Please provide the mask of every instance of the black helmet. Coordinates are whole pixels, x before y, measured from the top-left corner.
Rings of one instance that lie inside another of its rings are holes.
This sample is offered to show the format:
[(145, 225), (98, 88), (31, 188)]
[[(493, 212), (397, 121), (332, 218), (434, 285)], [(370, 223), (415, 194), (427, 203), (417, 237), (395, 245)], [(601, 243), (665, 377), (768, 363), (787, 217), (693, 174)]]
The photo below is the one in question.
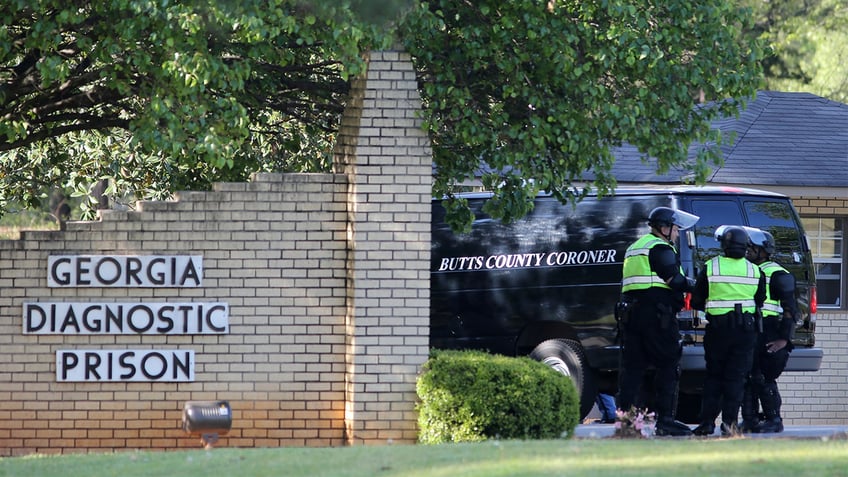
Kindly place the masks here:
[(684, 230), (694, 226), (699, 219), (698, 216), (678, 210), (672, 209), (668, 207), (658, 207), (653, 209), (650, 213), (648, 221), (649, 225), (653, 227), (677, 225), (680, 230)]
[(775, 253), (776, 247), (774, 238), (771, 233), (757, 228), (749, 227), (745, 227), (746, 231), (748, 234), (752, 245), (763, 249), (769, 256)]
[(740, 258), (744, 257), (750, 243), (750, 239), (745, 229), (740, 226), (732, 226), (722, 225), (716, 229), (715, 238), (719, 241), (722, 250), (726, 256), (734, 258)]

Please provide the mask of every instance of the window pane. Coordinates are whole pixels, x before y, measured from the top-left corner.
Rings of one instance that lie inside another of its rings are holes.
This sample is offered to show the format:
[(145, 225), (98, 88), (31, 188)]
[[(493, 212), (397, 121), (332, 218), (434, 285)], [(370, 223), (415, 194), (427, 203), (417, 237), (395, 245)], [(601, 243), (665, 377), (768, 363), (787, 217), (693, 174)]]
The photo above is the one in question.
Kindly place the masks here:
[(739, 205), (735, 200), (714, 200), (699, 199), (691, 201), (692, 212), (700, 218), (695, 225), (696, 242), (700, 255), (695, 257), (697, 262), (703, 262), (721, 253), (720, 245), (714, 236), (716, 228), (722, 225), (738, 225), (744, 223)]
[(841, 303), (841, 295), (843, 279), (843, 239), (842, 220), (834, 218), (820, 217), (805, 217), (802, 221), (810, 243), (816, 270), (818, 305), (824, 307), (839, 307)]
[(840, 307), (840, 282), (837, 280), (817, 280), (817, 289), (818, 305), (825, 307)]
[(743, 203), (750, 225), (769, 232), (773, 235), (776, 245), (776, 255), (772, 258), (779, 262), (785, 260), (789, 262), (788, 258), (793, 251), (801, 249), (801, 237), (791, 209), (788, 203), (771, 201), (748, 200)]

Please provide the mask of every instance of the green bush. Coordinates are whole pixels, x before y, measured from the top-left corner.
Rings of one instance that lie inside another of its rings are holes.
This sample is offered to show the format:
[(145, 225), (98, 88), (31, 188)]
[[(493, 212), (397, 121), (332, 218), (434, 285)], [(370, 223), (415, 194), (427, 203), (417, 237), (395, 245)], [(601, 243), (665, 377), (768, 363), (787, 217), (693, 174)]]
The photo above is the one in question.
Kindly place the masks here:
[(480, 441), (491, 438), (512, 439), (545, 439), (572, 436), (579, 420), (579, 398), (572, 382), (549, 367), (528, 357), (511, 358), (478, 351), (453, 351), (433, 350), (417, 381), (419, 441), (425, 443)]

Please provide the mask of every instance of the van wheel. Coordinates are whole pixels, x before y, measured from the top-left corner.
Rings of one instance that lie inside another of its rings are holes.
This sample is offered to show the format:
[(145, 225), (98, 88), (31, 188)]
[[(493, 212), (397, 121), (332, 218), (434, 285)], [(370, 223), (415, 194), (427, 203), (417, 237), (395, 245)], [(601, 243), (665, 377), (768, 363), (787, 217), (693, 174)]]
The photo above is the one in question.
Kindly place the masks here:
[(571, 379), (575, 386), (580, 400), (580, 417), (581, 421), (590, 413), (594, 405), (597, 392), (596, 384), (593, 378), (584, 352), (580, 344), (576, 341), (564, 339), (553, 339), (542, 342), (530, 353), (530, 357), (547, 365)]

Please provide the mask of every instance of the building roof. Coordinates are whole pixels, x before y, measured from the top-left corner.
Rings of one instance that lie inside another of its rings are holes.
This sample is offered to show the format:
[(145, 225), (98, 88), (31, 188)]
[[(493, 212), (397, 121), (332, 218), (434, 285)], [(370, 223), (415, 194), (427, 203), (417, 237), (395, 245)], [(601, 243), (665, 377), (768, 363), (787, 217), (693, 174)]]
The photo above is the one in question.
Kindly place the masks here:
[[(738, 118), (732, 118), (715, 121), (713, 125), (725, 132), (736, 131), (736, 141), (723, 147), (724, 165), (715, 168), (708, 178), (708, 183), (767, 186), (816, 187), (848, 187), (848, 105), (836, 102), (808, 93), (760, 91)], [(656, 175), (654, 159), (643, 160), (635, 147), (626, 145), (613, 151), (616, 158), (612, 173), (619, 182), (679, 183), (691, 173), (684, 168), (673, 169), (664, 175)], [(694, 145), (690, 149), (690, 159), (699, 146)]]

